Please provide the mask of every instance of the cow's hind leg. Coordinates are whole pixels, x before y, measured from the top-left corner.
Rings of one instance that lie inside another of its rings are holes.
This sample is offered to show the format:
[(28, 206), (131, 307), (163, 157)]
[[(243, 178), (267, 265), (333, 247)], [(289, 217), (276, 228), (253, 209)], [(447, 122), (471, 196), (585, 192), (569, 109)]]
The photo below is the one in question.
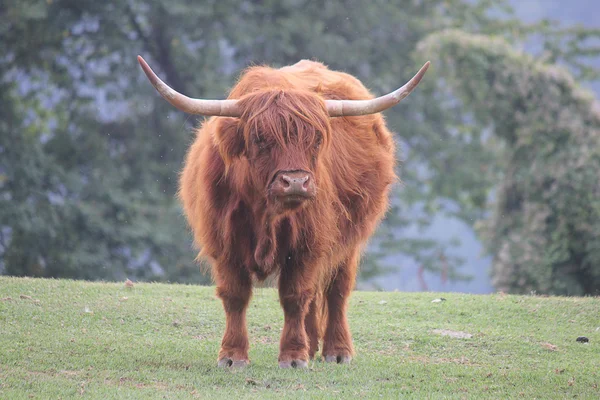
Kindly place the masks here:
[(314, 296), (315, 288), (314, 270), (310, 266), (302, 265), (294, 265), (293, 260), (282, 268), (279, 280), (279, 290), (280, 300), (284, 313), (284, 326), (281, 336), (280, 345), (279, 366), (283, 368), (304, 368), (308, 367), (309, 351), (309, 346), (305, 323), (309, 308)]
[(251, 279), (245, 268), (240, 267), (236, 268), (232, 268), (222, 265), (223, 268), (215, 268), (215, 275), (217, 286), (217, 295), (222, 301), (226, 316), (226, 325), (218, 358), (218, 366), (223, 367), (243, 367), (250, 363), (248, 356), (249, 343), (246, 325), (246, 311), (251, 295)]
[(348, 301), (355, 282), (358, 260), (358, 252), (350, 257), (347, 261), (341, 264), (326, 293), (326, 297), (328, 312), (326, 329), (323, 342), (323, 356), (326, 362), (349, 363), (354, 352), (352, 343), (352, 339), (347, 318)]
[(305, 318), (305, 329), (308, 341), (308, 348), (309, 346), (308, 354), (310, 359), (314, 359), (315, 355), (318, 350), (319, 332), (319, 327), (318, 308), (320, 304), (317, 301), (316, 295), (311, 302), (309, 308), (309, 310)]

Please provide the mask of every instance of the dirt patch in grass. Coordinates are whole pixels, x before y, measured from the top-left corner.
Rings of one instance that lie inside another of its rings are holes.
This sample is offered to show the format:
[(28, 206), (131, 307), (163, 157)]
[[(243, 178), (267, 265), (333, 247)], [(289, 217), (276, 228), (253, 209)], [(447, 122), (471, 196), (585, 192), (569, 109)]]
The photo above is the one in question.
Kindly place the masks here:
[(473, 337), (473, 335), (472, 334), (460, 331), (456, 331), (444, 329), (435, 329), (431, 332), (444, 336), (448, 336), (454, 338), (465, 339), (469, 339)]

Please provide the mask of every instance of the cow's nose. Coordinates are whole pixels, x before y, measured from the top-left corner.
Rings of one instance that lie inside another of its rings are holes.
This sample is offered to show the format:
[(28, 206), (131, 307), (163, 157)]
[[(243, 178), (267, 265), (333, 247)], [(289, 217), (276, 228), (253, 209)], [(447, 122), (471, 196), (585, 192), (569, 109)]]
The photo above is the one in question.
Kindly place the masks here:
[(283, 194), (301, 194), (308, 191), (308, 189), (310, 182), (310, 175), (305, 173), (284, 173), (279, 176), (283, 190)]
[(292, 198), (299, 200), (303, 198), (309, 198), (314, 196), (315, 188), (310, 173), (303, 171), (286, 171), (278, 174), (275, 179), (272, 188), (272, 193), (279, 197)]

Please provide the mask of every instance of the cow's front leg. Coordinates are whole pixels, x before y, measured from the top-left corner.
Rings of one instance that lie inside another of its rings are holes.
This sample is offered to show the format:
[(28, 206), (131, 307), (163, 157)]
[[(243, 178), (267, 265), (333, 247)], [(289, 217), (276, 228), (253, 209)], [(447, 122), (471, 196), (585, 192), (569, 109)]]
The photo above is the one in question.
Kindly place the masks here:
[(305, 265), (288, 262), (282, 268), (279, 280), (279, 292), (280, 300), (284, 313), (284, 325), (281, 337), (280, 343), (279, 366), (283, 368), (295, 367), (304, 368), (308, 367), (309, 351), (309, 345), (305, 325), (305, 319), (308, 313), (310, 304), (314, 296), (315, 288), (314, 269)]
[(246, 311), (251, 295), (251, 279), (246, 269), (240, 266), (233, 268), (228, 265), (223, 265), (216, 268), (214, 275), (216, 279), (217, 287), (217, 295), (222, 301), (226, 316), (226, 325), (218, 358), (218, 366), (223, 367), (243, 367), (250, 363), (248, 355), (249, 344), (246, 323)]

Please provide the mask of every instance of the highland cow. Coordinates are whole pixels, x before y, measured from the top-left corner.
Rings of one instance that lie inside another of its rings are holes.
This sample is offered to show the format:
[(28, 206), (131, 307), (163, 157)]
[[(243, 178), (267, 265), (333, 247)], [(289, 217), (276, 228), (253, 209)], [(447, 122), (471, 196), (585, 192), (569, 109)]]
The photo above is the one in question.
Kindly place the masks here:
[(278, 69), (261, 66), (252, 67), (244, 72), (226, 100), (191, 99), (171, 89), (156, 76), (142, 58), (138, 57), (143, 70), (161, 95), (174, 106), (188, 113), (212, 116), (198, 129), (195, 140), (188, 152), (180, 181), (180, 198), (201, 255), (210, 261), (217, 294), (222, 301), (226, 317), (225, 331), (218, 357), (218, 366), (244, 366), (249, 363), (246, 312), (252, 293), (253, 280), (261, 281), (271, 275), (278, 276), (279, 299), (284, 313), (284, 323), (280, 342), (279, 367), (306, 367), (309, 359), (313, 359), (322, 339), (322, 355), (326, 362), (348, 363), (353, 355), (353, 345), (347, 317), (348, 300), (354, 286), (361, 251), (387, 210), (390, 187), (395, 180), (395, 144), (380, 112), (395, 105), (415, 88), (427, 70), (429, 62), (403, 87), (385, 96), (374, 98), (359, 80), (347, 74), (330, 70), (320, 62), (306, 61)]

